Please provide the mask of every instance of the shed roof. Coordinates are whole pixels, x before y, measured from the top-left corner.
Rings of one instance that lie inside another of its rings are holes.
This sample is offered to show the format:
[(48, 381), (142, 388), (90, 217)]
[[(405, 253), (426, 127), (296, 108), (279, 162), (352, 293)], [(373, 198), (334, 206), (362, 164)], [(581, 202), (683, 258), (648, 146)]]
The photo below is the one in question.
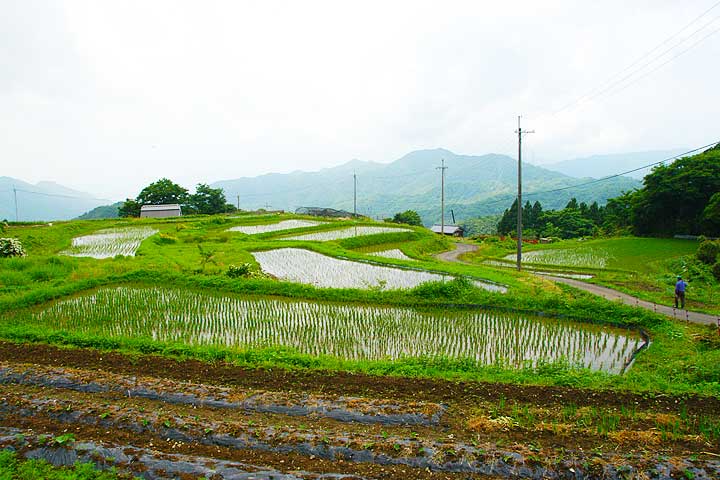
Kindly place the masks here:
[(162, 204), (160, 205), (144, 205), (141, 207), (141, 211), (155, 211), (176, 210), (180, 210), (181, 208), (179, 204)]
[[(445, 225), (444, 228), (444, 232), (442, 233), (449, 234), (453, 234), (459, 231), (463, 231), (462, 227), (454, 225)], [(442, 225), (434, 225), (431, 227), (431, 231), (435, 233), (441, 233), (442, 229)]]

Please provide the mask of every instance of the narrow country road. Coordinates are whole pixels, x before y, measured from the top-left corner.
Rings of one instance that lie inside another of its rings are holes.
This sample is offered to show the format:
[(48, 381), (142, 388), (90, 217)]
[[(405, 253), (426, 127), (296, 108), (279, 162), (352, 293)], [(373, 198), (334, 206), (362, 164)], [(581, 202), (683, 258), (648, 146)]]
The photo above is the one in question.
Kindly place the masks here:
[(474, 251), (478, 249), (477, 245), (468, 244), (462, 243), (455, 243), (455, 249), (450, 251), (441, 253), (436, 255), (436, 259), (437, 258), (444, 261), (453, 262), (464, 263), (468, 264), (470, 262), (465, 262), (459, 259), (459, 256), (466, 253)]
[[(549, 275), (538, 275), (544, 278), (556, 282), (565, 284), (576, 288), (602, 297), (608, 300), (615, 301), (619, 300), (625, 304), (664, 314), (669, 317), (700, 324), (712, 325), (719, 324), (720, 320), (720, 316), (706, 314), (673, 308), (672, 306), (660, 305), (642, 300), (627, 294), (605, 287), (585, 282), (575, 279), (566, 278)], [(464, 263), (469, 264), (459, 259), (462, 254), (477, 250), (478, 246), (474, 245), (461, 243), (456, 243), (454, 250), (437, 254), (436, 258), (444, 261)]]

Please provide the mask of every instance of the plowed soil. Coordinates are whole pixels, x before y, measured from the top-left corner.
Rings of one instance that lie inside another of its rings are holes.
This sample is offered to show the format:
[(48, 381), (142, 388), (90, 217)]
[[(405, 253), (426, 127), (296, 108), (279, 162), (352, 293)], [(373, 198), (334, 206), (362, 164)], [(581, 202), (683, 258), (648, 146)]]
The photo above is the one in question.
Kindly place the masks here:
[[(330, 474), (389, 479), (573, 476), (579, 470), (590, 478), (623, 478), (627, 470), (655, 479), (658, 469), (679, 475), (711, 478), (720, 472), (718, 439), (713, 433), (719, 425), (720, 399), (647, 395), (554, 387), (507, 385), (373, 376), (340, 372), (318, 372), (241, 368), (235, 365), (151, 356), (133, 356), (89, 349), (65, 349), (46, 345), (0, 342), (0, 359), (6, 374), (0, 397), (0, 427), (36, 434), (60, 435), (71, 431), (76, 439), (114, 446), (130, 445), (134, 447), (244, 463), (310, 479)], [(384, 419), (387, 414), (435, 415), (433, 422), (421, 424), (397, 424)], [(358, 419), (380, 414), (369, 423)], [(33, 445), (14, 447), (27, 452)], [(154, 396), (136, 395), (149, 390)], [(349, 415), (335, 415), (338, 408)]]

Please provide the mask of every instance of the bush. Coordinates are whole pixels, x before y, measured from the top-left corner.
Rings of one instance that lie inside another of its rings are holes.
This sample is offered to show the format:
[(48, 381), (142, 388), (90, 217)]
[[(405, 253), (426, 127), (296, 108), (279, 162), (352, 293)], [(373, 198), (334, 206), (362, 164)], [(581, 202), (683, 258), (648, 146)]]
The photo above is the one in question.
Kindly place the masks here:
[(159, 245), (173, 244), (177, 242), (177, 238), (168, 234), (162, 233), (160, 233), (159, 236), (154, 239), (155, 243)]
[(720, 261), (714, 264), (712, 268), (712, 272), (715, 278), (719, 281), (720, 281)]
[(27, 255), (23, 247), (21, 242), (17, 239), (13, 238), (0, 238), (0, 257), (23, 257)]
[(712, 265), (716, 263), (718, 256), (720, 253), (720, 241), (704, 240), (706, 241), (701, 242), (698, 249), (696, 255), (699, 260), (708, 265)]
[(229, 265), (228, 269), (226, 274), (231, 278), (247, 277), (251, 275), (251, 265), (248, 263), (244, 263), (239, 265)]

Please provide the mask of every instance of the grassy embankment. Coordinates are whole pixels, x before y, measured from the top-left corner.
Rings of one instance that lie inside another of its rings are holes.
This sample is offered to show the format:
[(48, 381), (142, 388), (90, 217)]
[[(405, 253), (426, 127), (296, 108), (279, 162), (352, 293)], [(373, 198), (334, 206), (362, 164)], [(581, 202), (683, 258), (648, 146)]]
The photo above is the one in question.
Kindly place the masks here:
[[(6, 235), (21, 238), (28, 251), (28, 258), (0, 260), (0, 311), (5, 317), (0, 324), (0, 338), (92, 347), (230, 361), (249, 366), (275, 366), (356, 371), (382, 375), (397, 375), (626, 389), (636, 391), (690, 392), (720, 396), (720, 343), (715, 332), (707, 327), (679, 324), (653, 314), (606, 301), (526, 275), (500, 269), (439, 262), (430, 255), (448, 248), (447, 242), (417, 228), (410, 232), (386, 234), (326, 242), (278, 240), (291, 232), (250, 235), (225, 231), (233, 225), (270, 223), (297, 216), (272, 216), (200, 217), (165, 220), (132, 220), (60, 222), (50, 226), (13, 226)], [(178, 287), (202, 291), (281, 296), (311, 300), (368, 304), (460, 308), (472, 304), (491, 308), (584, 319), (598, 323), (642, 328), (653, 336), (653, 346), (639, 355), (633, 368), (622, 377), (571, 369), (561, 365), (542, 365), (538, 368), (510, 369), (499, 365), (479, 367), (464, 359), (417, 358), (394, 361), (350, 361), (329, 357), (311, 357), (283, 348), (273, 347), (248, 350), (161, 343), (145, 338), (98, 337), (65, 331), (48, 330), (28, 322), (24, 311), (40, 309), (43, 303), (92, 288), (120, 283)], [(250, 252), (279, 247), (305, 248), (327, 255), (488, 279), (508, 285), (510, 293), (503, 295), (480, 290), (463, 281), (428, 284), (406, 291), (323, 289), (265, 278), (231, 279), (224, 274), (230, 264), (246, 262), (258, 268)], [(151, 225), (161, 232), (145, 240), (135, 257), (100, 260), (57, 256), (58, 252), (70, 246), (71, 238), (104, 228), (129, 225)], [(368, 256), (362, 252), (382, 248), (399, 248), (416, 261), (395, 260)], [(293, 230), (292, 235), (362, 223), (334, 221), (329, 225)]]
[[(542, 258), (528, 258), (528, 267), (544, 271), (588, 274), (594, 277), (585, 281), (613, 288), (648, 301), (670, 306), (674, 301), (674, 286), (677, 275), (682, 275), (688, 284), (687, 305), (691, 310), (720, 315), (720, 283), (715, 280), (708, 267), (697, 261), (694, 256), (698, 246), (697, 241), (687, 240), (631, 237), (619, 237), (609, 239), (569, 240), (547, 245), (526, 245), (523, 250), (531, 257), (536, 252), (543, 252)], [(480, 264), (489, 260), (498, 261), (515, 251), (515, 243), (508, 241), (503, 242), (487, 241), (480, 245), (478, 252), (466, 256), (467, 260)]]

